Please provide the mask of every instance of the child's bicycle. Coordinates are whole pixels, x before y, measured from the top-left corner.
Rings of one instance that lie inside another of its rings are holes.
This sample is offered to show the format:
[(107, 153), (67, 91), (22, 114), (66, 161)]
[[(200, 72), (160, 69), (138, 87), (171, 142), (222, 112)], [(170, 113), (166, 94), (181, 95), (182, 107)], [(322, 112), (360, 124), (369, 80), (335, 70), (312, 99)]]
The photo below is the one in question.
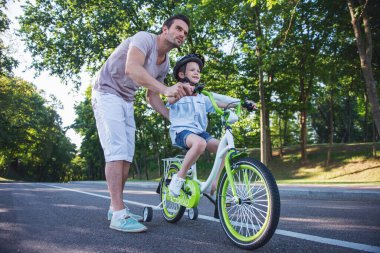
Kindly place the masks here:
[[(164, 159), (164, 174), (157, 190), (160, 195), (161, 202), (159, 206), (165, 219), (169, 222), (174, 223), (180, 220), (188, 208), (189, 219), (196, 219), (198, 215), (197, 206), (201, 196), (207, 196), (215, 205), (214, 217), (219, 218), (223, 229), (227, 235), (237, 246), (247, 249), (259, 248), (268, 242), (276, 230), (280, 214), (280, 198), (278, 188), (275, 180), (268, 168), (260, 162), (252, 158), (247, 157), (245, 153), (238, 152), (235, 148), (231, 125), (241, 113), (241, 107), (253, 110), (252, 104), (238, 102), (235, 113), (227, 109), (223, 110), (218, 107), (211, 93), (204, 91), (202, 86), (198, 86), (196, 90), (209, 97), (216, 111), (222, 118), (222, 122), (225, 132), (220, 142), (212, 169), (206, 181), (202, 182), (198, 180), (195, 164), (190, 168), (185, 182), (178, 197), (172, 196), (168, 189), (172, 176), (180, 170), (182, 159), (177, 157)], [(215, 202), (206, 192), (217, 175), (224, 156), (225, 168), (219, 179)], [(144, 221), (152, 220), (153, 211), (152, 207), (145, 207), (144, 212)]]

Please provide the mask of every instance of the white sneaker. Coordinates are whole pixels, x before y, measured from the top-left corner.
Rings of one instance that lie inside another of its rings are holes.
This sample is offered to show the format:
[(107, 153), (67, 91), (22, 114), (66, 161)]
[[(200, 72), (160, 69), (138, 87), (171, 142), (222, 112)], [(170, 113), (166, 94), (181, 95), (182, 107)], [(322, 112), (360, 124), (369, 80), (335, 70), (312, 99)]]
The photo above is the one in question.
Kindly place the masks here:
[(169, 185), (169, 190), (171, 194), (175, 197), (178, 197), (180, 195), (180, 191), (184, 182), (185, 182), (185, 179), (180, 178), (176, 175), (178, 174), (174, 174)]

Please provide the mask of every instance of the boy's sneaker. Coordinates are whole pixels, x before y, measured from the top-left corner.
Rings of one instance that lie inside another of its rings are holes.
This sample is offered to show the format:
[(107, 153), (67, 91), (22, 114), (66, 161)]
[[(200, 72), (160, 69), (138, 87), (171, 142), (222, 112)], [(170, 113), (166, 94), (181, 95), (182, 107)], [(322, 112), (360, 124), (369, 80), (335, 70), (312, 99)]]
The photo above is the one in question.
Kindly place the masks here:
[[(143, 217), (139, 215), (132, 213), (126, 205), (125, 207), (127, 214), (128, 215), (132, 218), (140, 222), (143, 221)], [(108, 211), (107, 218), (110, 221), (111, 220), (113, 215), (113, 211), (109, 209)]]
[(180, 178), (176, 175), (178, 174), (174, 174), (169, 185), (169, 190), (171, 194), (175, 197), (178, 197), (180, 195), (180, 191), (182, 187), (184, 182), (185, 182), (185, 179)]
[(124, 232), (142, 232), (147, 230), (147, 227), (146, 227), (134, 219), (127, 215), (121, 218), (117, 219), (115, 218), (111, 219), (110, 228), (113, 229)]

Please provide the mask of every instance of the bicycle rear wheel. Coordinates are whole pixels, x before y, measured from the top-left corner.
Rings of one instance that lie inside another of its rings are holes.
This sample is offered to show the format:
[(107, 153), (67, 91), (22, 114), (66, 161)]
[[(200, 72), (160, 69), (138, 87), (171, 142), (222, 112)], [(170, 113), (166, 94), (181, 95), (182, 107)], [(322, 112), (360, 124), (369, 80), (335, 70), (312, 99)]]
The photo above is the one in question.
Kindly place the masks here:
[(232, 175), (238, 198), (234, 199), (230, 183), (225, 173), (219, 186), (217, 199), (218, 211), (222, 227), (229, 238), (238, 246), (245, 249), (255, 249), (260, 247), (267, 243), (275, 232), (278, 224), (280, 213), (280, 198), (278, 188), (274, 178), (266, 166), (258, 161), (251, 158), (242, 158), (233, 163)]
[(171, 164), (168, 171), (167, 177), (163, 176), (161, 184), (161, 188), (160, 195), (163, 209), (162, 210), (163, 217), (170, 223), (174, 223), (180, 220), (184, 214), (186, 207), (180, 205), (176, 203), (169, 201), (166, 196), (169, 194), (169, 190), (168, 186), (172, 178), (172, 176), (178, 172), (180, 168), (177, 164)]

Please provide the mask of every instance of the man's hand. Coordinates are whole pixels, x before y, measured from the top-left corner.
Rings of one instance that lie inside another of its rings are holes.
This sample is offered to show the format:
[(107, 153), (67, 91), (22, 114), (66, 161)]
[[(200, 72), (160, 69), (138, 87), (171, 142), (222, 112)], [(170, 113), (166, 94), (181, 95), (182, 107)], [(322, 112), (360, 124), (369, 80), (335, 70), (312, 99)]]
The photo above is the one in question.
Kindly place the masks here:
[(194, 87), (193, 87), (186, 83), (182, 83), (180, 82), (170, 87), (167, 87), (164, 92), (164, 94), (167, 98), (168, 96), (168, 102), (171, 104), (177, 101), (181, 98), (185, 96), (191, 96), (193, 93)]

